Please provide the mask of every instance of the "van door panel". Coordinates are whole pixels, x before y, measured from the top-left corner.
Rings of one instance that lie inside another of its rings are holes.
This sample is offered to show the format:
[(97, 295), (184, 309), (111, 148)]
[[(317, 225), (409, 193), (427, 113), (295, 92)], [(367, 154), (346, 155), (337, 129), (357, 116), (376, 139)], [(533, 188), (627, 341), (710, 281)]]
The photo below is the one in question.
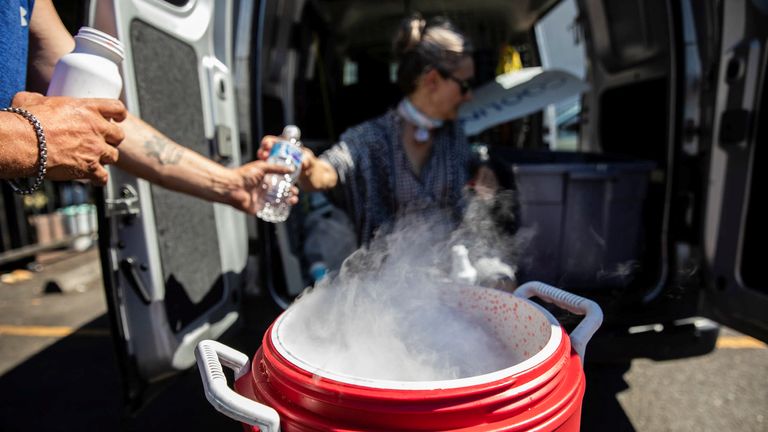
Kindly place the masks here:
[[(193, 350), (199, 340), (218, 337), (237, 322), (240, 305), (240, 291), (246, 271), (248, 251), (245, 215), (231, 208), (174, 192), (133, 177), (117, 169), (110, 169), (110, 182), (104, 191), (105, 202), (115, 204), (123, 198), (126, 190), (134, 191), (135, 212), (112, 211), (100, 224), (100, 237), (109, 311), (117, 339), (118, 355), (123, 371), (127, 397), (131, 406), (140, 406), (151, 385), (195, 365)], [(123, 66), (124, 101), (128, 109), (180, 144), (196, 152), (233, 166), (240, 165), (238, 130), (232, 80), (232, 1), (199, 0), (177, 4), (154, 0), (104, 1), (92, 2), (91, 24), (118, 37), (126, 47), (126, 58)], [(163, 154), (162, 144), (150, 141), (144, 144), (146, 151)]]
[(765, 153), (760, 147), (766, 136), (761, 118), (765, 118), (766, 98), (765, 82), (768, 29), (765, 25), (766, 16), (754, 1), (728, 1), (721, 6), (723, 19), (719, 65), (711, 151), (706, 182), (706, 210), (703, 235), (706, 261), (711, 272), (703, 304), (706, 313), (722, 323), (761, 339), (768, 340), (768, 279), (764, 275), (764, 249), (767, 239), (764, 214), (760, 209), (763, 183), (759, 184)]

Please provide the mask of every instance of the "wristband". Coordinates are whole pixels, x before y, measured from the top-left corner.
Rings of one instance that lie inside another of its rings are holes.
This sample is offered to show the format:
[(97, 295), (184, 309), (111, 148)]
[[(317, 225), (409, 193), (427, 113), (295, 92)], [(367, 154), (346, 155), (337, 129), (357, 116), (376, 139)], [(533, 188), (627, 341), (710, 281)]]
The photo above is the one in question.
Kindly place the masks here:
[(22, 108), (14, 107), (9, 107), (5, 108), (0, 108), (0, 111), (11, 112), (19, 115), (25, 118), (33, 127), (37, 138), (39, 159), (38, 164), (37, 176), (32, 182), (31, 186), (25, 187), (20, 184), (18, 180), (9, 180), (10, 185), (16, 193), (23, 195), (29, 195), (36, 191), (42, 184), (46, 174), (47, 166), (47, 148), (45, 135), (42, 127), (39, 121), (33, 114)]

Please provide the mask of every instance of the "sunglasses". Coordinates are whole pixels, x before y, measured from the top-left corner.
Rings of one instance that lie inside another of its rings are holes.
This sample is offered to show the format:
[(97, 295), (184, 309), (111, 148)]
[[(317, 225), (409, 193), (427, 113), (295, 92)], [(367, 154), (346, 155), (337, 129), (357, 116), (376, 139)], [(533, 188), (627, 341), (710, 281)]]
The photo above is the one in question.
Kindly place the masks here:
[(473, 84), (473, 78), (462, 80), (454, 76), (450, 73), (444, 70), (438, 69), (437, 70), (444, 79), (449, 79), (453, 81), (458, 84), (461, 94), (464, 95), (472, 88)]

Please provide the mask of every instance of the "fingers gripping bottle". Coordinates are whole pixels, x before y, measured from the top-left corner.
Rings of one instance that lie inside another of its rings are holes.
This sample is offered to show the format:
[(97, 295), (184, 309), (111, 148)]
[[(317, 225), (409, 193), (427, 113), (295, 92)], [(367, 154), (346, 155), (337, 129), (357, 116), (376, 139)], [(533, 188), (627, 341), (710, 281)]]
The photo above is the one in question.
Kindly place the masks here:
[(263, 190), (260, 196), (259, 210), (256, 215), (266, 222), (284, 222), (290, 213), (291, 207), (287, 200), (292, 196), (291, 189), (300, 173), (302, 154), (299, 128), (293, 125), (288, 125), (284, 129), (280, 139), (272, 146), (267, 162), (288, 166), (293, 166), (294, 170), (288, 174), (266, 174), (261, 185)]

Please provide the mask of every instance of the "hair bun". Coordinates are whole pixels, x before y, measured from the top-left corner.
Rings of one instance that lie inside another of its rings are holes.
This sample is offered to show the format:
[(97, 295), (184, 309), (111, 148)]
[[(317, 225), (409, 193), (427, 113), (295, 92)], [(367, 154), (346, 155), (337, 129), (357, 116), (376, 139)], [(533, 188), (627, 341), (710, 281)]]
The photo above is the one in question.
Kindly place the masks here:
[(394, 49), (395, 53), (398, 57), (407, 52), (415, 48), (422, 39), (426, 25), (426, 20), (417, 12), (402, 21), (401, 25), (396, 38), (395, 37)]
[(436, 69), (451, 72), (458, 68), (462, 60), (472, 55), (472, 47), (467, 38), (456, 29), (446, 17), (434, 17), (429, 22), (425, 21), (418, 12), (402, 20), (393, 44), (393, 51), (398, 62), (397, 81), (402, 91), (407, 95), (415, 90), (419, 77), (430, 69)]
[(416, 18), (411, 21), (411, 39), (417, 42), (421, 40), (423, 36), (424, 30), (426, 25), (426, 21), (422, 18)]

